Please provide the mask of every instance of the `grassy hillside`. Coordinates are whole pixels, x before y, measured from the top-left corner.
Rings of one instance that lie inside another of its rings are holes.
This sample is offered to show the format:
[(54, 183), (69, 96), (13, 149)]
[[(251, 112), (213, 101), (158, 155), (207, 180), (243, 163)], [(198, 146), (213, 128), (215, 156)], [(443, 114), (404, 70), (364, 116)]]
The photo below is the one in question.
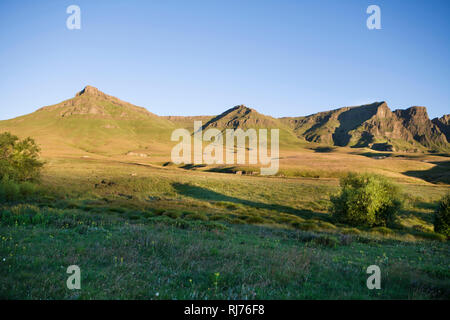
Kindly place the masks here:
[(44, 155), (84, 154), (89, 153), (108, 155), (115, 155), (122, 154), (135, 150), (144, 150), (151, 146), (153, 150), (166, 150), (165, 142), (170, 140), (170, 135), (174, 127), (173, 123), (149, 112), (143, 108), (137, 107), (111, 96), (106, 95), (91, 87), (87, 87), (74, 98), (62, 102), (58, 104), (42, 108), (31, 114), (5, 121), (0, 122), (0, 131), (9, 131), (20, 136), (33, 136), (41, 146)]

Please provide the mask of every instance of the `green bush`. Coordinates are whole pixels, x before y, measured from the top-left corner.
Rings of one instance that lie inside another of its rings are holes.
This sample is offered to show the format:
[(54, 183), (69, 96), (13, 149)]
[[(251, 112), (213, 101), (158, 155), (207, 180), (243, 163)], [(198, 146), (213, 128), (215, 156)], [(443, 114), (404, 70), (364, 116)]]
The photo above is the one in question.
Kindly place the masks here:
[(400, 192), (397, 186), (391, 183), (383, 177), (375, 175), (367, 174), (362, 175), (352, 173), (341, 179), (341, 193), (337, 196), (331, 197), (333, 215), (336, 221), (354, 226), (383, 226), (390, 225), (394, 222), (396, 215), (401, 207)]
[(12, 201), (19, 199), (20, 193), (20, 188), (18, 183), (13, 181), (6, 177), (4, 177), (0, 182), (0, 198), (3, 202)]
[(15, 136), (7, 132), (0, 134), (0, 180), (6, 178), (17, 182), (37, 180), (39, 178), (41, 169), (44, 163), (40, 161), (38, 159), (40, 149), (32, 138), (26, 138), (22, 140)]
[(444, 235), (448, 238), (450, 238), (450, 194), (447, 194), (447, 195), (443, 197), (439, 203), (439, 204), (434, 217), (434, 228), (435, 232), (440, 233)]
[(28, 182), (19, 182), (13, 181), (6, 176), (0, 180), (0, 202), (6, 202), (17, 201), (26, 199), (34, 195), (38, 194), (39, 190), (38, 186), (32, 183)]

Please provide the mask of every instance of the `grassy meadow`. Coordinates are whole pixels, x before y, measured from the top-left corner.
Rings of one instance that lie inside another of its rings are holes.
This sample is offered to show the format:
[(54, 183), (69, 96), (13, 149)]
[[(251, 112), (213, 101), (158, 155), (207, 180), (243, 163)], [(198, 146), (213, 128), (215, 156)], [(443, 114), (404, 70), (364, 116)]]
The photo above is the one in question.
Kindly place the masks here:
[[(0, 232), (0, 298), (8, 299), (450, 299), (450, 248), (444, 236), (433, 232), (433, 214), (438, 200), (450, 190), (448, 186), (426, 172), (438, 170), (445, 179), (445, 157), (432, 155), (409, 158), (394, 154), (376, 159), (370, 154), (353, 154), (355, 149), (338, 148), (340, 150), (319, 150), (287, 151), (282, 154), (280, 175), (272, 177), (232, 173), (241, 168), (223, 168), (176, 166), (162, 157), (144, 158), (124, 156), (77, 155), (55, 156), (43, 153), (46, 161), (41, 184), (24, 197), (3, 201), (1, 205)], [(339, 176), (351, 170), (384, 174), (400, 185), (405, 203), (395, 227), (357, 228), (335, 223), (330, 214), (330, 196), (339, 192)], [(368, 290), (366, 268), (374, 264), (380, 266), (382, 275), (382, 290)], [(81, 268), (81, 290), (68, 290), (66, 268), (73, 263)]]

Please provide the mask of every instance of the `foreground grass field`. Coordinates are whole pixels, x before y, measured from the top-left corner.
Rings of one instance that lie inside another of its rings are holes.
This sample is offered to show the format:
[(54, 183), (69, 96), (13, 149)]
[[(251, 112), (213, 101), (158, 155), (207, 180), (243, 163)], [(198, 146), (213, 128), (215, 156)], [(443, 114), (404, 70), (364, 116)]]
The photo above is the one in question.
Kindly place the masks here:
[[(300, 178), (243, 176), (127, 162), (119, 159), (68, 157), (49, 159), (44, 172), (41, 190), (27, 200), (6, 202), (1, 205), (0, 232), (0, 297), (32, 299), (130, 299), (343, 299), (448, 299), (450, 295), (450, 247), (443, 236), (433, 232), (432, 219), (436, 202), (449, 190), (448, 186), (399, 179), (406, 204), (394, 228), (352, 228), (334, 223), (329, 213), (330, 196), (339, 190), (337, 178)], [(82, 289), (71, 291), (66, 288), (66, 268), (73, 264), (80, 266), (82, 274)], [(366, 286), (366, 268), (374, 264), (380, 266), (382, 274), (382, 290), (368, 290)]]

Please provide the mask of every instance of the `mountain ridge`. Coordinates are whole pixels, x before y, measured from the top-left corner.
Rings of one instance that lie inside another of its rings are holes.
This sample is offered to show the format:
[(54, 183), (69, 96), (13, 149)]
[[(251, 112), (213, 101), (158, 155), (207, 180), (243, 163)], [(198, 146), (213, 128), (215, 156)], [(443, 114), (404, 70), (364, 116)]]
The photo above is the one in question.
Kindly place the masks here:
[(312, 114), (307, 116), (275, 118), (261, 113), (244, 105), (238, 105), (229, 109), (218, 115), (204, 116), (159, 116), (142, 107), (137, 106), (104, 93), (96, 88), (88, 85), (71, 98), (56, 104), (40, 108), (33, 113), (12, 119), (0, 121), (0, 130), (21, 131), (39, 139), (42, 135), (56, 137), (60, 140), (69, 140), (72, 145), (82, 144), (82, 149), (104, 152), (122, 152), (126, 149), (135, 150), (145, 145), (150, 148), (149, 141), (160, 144), (169, 143), (171, 131), (178, 127), (192, 128), (191, 122), (198, 120), (203, 121), (203, 129), (214, 128), (220, 129), (277, 128), (281, 130), (280, 143), (296, 147), (304, 143), (314, 143), (342, 147), (366, 147), (382, 151), (438, 151), (449, 152), (450, 114), (430, 120), (426, 108), (415, 106), (405, 109), (391, 110), (385, 101), (358, 106), (344, 107)]

